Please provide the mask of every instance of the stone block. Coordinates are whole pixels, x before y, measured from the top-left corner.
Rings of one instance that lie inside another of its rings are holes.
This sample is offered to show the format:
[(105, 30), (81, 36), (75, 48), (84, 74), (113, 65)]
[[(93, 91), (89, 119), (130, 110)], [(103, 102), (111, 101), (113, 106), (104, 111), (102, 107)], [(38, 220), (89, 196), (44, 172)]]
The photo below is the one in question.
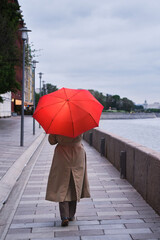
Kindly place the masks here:
[(126, 177), (129, 182), (133, 185), (134, 178), (134, 174), (135, 158), (135, 149), (133, 145), (129, 143), (126, 143), (126, 147), (125, 145), (126, 151)]
[(134, 176), (133, 185), (136, 189), (142, 196), (145, 200), (146, 199), (147, 187), (147, 181), (148, 163), (148, 156), (144, 149), (139, 147), (140, 148), (135, 148), (135, 157), (134, 172)]
[(94, 229), (96, 230), (91, 229), (93, 230), (86, 230), (74, 231), (62, 232), (58, 231), (60, 232), (55, 232), (55, 237), (63, 237), (67, 238), (65, 237), (82, 236), (92, 236), (99, 235), (103, 235), (103, 231), (99, 229)]
[(147, 187), (147, 201), (160, 215), (160, 158), (158, 158), (152, 155), (148, 155), (148, 170)]
[(95, 236), (83, 236), (82, 235), (81, 240), (123, 240), (121, 239), (126, 240), (132, 240), (132, 239), (129, 234), (124, 234), (126, 235), (105, 235), (97, 236), (99, 235)]
[(115, 147), (114, 142), (115, 138), (111, 136), (108, 137), (107, 146), (107, 158), (114, 166), (115, 164)]
[(114, 138), (114, 149), (115, 153), (114, 156), (115, 158), (114, 165), (120, 172), (120, 155), (121, 151), (125, 151), (125, 145), (126, 145), (125, 141), (121, 138)]
[(139, 228), (135, 229), (118, 229), (104, 230), (105, 234), (111, 235), (114, 234), (119, 234), (117, 235), (126, 234), (141, 234), (145, 233), (149, 234), (147, 233), (152, 233), (150, 229), (148, 228)]

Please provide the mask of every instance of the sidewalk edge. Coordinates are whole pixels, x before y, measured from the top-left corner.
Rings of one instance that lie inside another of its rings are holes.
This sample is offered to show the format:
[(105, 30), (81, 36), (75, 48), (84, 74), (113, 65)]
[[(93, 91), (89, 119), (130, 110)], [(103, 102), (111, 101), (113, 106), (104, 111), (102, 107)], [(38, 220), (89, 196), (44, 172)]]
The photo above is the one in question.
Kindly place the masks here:
[(0, 211), (3, 206), (4, 203), (6, 202), (9, 195), (17, 180), (21, 174), (24, 168), (27, 164), (34, 153), (38, 147), (45, 137), (45, 133), (41, 133), (36, 139), (20, 157), (19, 157), (1, 180), (0, 183)]

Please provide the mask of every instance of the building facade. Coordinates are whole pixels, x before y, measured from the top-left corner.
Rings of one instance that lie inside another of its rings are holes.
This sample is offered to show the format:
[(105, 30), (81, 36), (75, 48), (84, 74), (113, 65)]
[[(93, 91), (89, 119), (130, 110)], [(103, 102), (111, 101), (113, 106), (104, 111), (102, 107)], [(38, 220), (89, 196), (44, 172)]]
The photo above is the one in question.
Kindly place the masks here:
[(1, 96), (3, 99), (3, 103), (0, 103), (0, 117), (11, 117), (11, 92), (7, 92), (9, 93), (1, 94)]
[(144, 109), (160, 109), (160, 103), (159, 102), (155, 102), (151, 104), (148, 104), (146, 100), (145, 101), (143, 105)]
[[(22, 87), (23, 67), (22, 60), (21, 58), (21, 63), (19, 66), (15, 66), (16, 77), (16, 81), (18, 82), (20, 86), (20, 90), (18, 90), (15, 92), (10, 93), (6, 93), (1, 95), (3, 99), (3, 103), (0, 103), (0, 117), (8, 117), (12, 115), (13, 114), (21, 114), (22, 96)], [(26, 66), (25, 71), (24, 81), (25, 81), (24, 97), (25, 105), (24, 103), (24, 108), (26, 108), (30, 106), (33, 106), (33, 95), (32, 70), (32, 66), (30, 65), (31, 66)], [(22, 52), (23, 47), (22, 32), (20, 31), (17, 32), (18, 37), (16, 43), (17, 46), (20, 51)], [(23, 18), (19, 23), (19, 29), (24, 27), (25, 26)], [(14, 2), (19, 5), (18, 0), (11, 0)], [(30, 41), (28, 40), (27, 40), (27, 43)], [(28, 45), (26, 44), (28, 47), (29, 45), (29, 43)], [(28, 52), (30, 51), (25, 51)]]
[(33, 70), (32, 65), (28, 65), (30, 66), (26, 66), (25, 71), (25, 86), (24, 101), (24, 107), (25, 109), (33, 106)]

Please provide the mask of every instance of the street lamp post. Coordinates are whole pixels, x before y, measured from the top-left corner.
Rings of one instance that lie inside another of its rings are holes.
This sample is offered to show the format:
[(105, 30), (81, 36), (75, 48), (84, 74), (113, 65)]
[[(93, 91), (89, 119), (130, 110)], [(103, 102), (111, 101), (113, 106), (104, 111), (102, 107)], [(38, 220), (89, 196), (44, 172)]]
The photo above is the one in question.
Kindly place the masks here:
[(42, 81), (43, 85), (43, 95), (45, 95), (45, 83), (44, 85), (45, 81), (44, 80)]
[[(41, 96), (41, 81), (43, 73), (41, 72), (39, 73), (37, 74), (39, 74), (40, 84), (40, 98)], [(39, 129), (41, 127), (39, 123)]]
[(21, 127), (20, 142), (20, 146), (23, 146), (24, 144), (24, 81), (25, 65), (25, 43), (28, 37), (27, 32), (31, 32), (31, 30), (28, 30), (27, 27), (22, 27), (24, 28), (18, 29), (22, 32), (23, 48), (23, 64), (22, 79), (22, 98), (21, 113)]
[[(34, 68), (33, 76), (34, 74), (33, 79), (33, 113), (35, 110), (35, 73), (36, 63), (38, 63), (38, 61), (34, 60), (33, 61), (33, 70)], [(33, 117), (33, 135), (35, 135), (35, 120)]]
[(41, 73), (37, 73), (39, 74), (40, 84), (40, 98), (42, 96), (41, 93), (41, 83), (42, 75), (45, 73), (39, 72)]

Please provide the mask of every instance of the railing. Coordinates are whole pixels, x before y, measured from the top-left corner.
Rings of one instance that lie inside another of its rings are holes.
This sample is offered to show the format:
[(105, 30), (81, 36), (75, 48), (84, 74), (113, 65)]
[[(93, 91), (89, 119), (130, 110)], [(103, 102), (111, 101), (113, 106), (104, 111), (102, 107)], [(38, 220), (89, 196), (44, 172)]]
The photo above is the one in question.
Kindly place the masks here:
[(110, 133), (105, 132), (98, 128), (96, 128), (84, 133), (84, 139), (92, 146), (110, 161), (120, 172), (121, 178), (126, 178), (133, 186), (152, 207), (160, 214), (160, 153), (154, 151), (150, 149), (139, 144), (133, 142), (129, 140), (122, 138)]

